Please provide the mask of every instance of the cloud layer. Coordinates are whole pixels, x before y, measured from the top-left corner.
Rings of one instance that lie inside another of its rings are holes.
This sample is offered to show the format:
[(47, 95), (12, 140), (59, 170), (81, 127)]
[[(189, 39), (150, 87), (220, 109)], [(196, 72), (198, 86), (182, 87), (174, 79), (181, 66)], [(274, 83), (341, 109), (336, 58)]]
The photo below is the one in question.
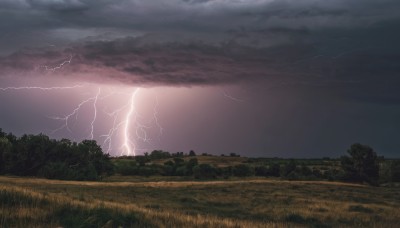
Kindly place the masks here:
[(146, 85), (208, 85), (240, 83), (244, 81), (264, 80), (271, 84), (292, 84), (316, 86), (359, 85), (366, 87), (383, 81), (397, 84), (400, 64), (397, 60), (400, 51), (399, 38), (400, 17), (396, 10), (400, 7), (400, 2), (392, 0), (376, 1), (355, 0), (351, 1), (335, 0), (324, 1), (312, 0), (301, 1), (283, 0), (174, 0), (168, 1), (154, 0), (150, 1), (128, 0), (110, 1), (70, 0), (51, 1), (43, 0), (22, 0), (18, 1), (1, 1), (0, 25), (2, 33), (0, 43), (3, 53), (0, 62), (2, 74), (36, 75), (46, 73), (46, 69), (58, 66), (72, 56), (71, 64), (51, 73), (65, 77), (80, 77), (84, 80), (94, 80), (98, 82), (109, 81)]

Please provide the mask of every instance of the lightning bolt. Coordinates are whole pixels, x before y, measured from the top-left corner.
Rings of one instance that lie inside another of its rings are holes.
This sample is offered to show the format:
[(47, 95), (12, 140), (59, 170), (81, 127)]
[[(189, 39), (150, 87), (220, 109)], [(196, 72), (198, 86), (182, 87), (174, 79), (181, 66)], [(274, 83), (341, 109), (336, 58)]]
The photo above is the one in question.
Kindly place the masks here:
[(222, 92), (223, 96), (233, 101), (238, 102), (242, 102), (244, 101), (238, 98), (234, 97), (228, 93), (224, 90), (222, 90)]
[(58, 66), (52, 67), (51, 67), (44, 65), (39, 67), (44, 68), (45, 68), (46, 71), (55, 72), (55, 71), (60, 69), (63, 68), (64, 65), (72, 63), (71, 62), (73, 57), (74, 56), (70, 55), (69, 59), (64, 61), (60, 64)]
[[(58, 128), (51, 131), (51, 135), (63, 130), (65, 130), (72, 134), (74, 133), (73, 127), (79, 119), (79, 116), (84, 107), (92, 106), (93, 114), (88, 124), (89, 128), (89, 133), (87, 138), (91, 139), (95, 139), (97, 121), (99, 112), (99, 103), (109, 97), (119, 95), (130, 96), (126, 103), (110, 112), (103, 111), (112, 119), (112, 126), (108, 129), (106, 133), (99, 136), (104, 139), (102, 143), (102, 148), (109, 154), (113, 149), (113, 138), (119, 137), (121, 134), (121, 145), (118, 147), (121, 155), (136, 156), (138, 150), (145, 150), (144, 148), (140, 149), (136, 146), (137, 141), (142, 141), (151, 145), (151, 139), (148, 134), (148, 130), (152, 127), (149, 125), (155, 125), (158, 129), (159, 139), (163, 133), (163, 129), (159, 121), (159, 111), (158, 113), (159, 103), (158, 98), (155, 94), (155, 100), (153, 109), (152, 120), (146, 123), (142, 122), (142, 117), (139, 113), (135, 103), (137, 96), (141, 90), (140, 88), (136, 88), (129, 93), (104, 91), (101, 87), (97, 87), (97, 92), (82, 100), (69, 112), (61, 116), (51, 116), (47, 118), (63, 122)], [(83, 88), (89, 84), (80, 84), (76, 85), (63, 87), (59, 86), (53, 87), (28, 86), (0, 88), (0, 91), (19, 90), (36, 90), (48, 92), (53, 91)], [(59, 66), (62, 67), (63, 63)]]
[(1, 91), (14, 90), (40, 90), (45, 91), (56, 90), (60, 90), (71, 89), (80, 88), (84, 86), (80, 84), (80, 85), (69, 86), (65, 87), (39, 87), (33, 86), (15, 87), (8, 87), (0, 88)]
[[(109, 153), (111, 152), (113, 145), (113, 138), (120, 132), (122, 132), (123, 144), (119, 147), (121, 151), (121, 155), (136, 155), (136, 150), (135, 139), (138, 140), (149, 143), (151, 139), (148, 136), (147, 131), (150, 127), (139, 120), (140, 116), (135, 106), (136, 95), (139, 93), (140, 89), (136, 87), (130, 95), (130, 98), (126, 104), (110, 113), (106, 113), (113, 119), (112, 126), (107, 133), (99, 136), (104, 138), (102, 146)], [(51, 119), (61, 121), (62, 125), (51, 131), (51, 135), (64, 129), (72, 134), (73, 132), (71, 124), (76, 124), (80, 113), (83, 107), (92, 104), (93, 108), (93, 116), (89, 124), (89, 133), (88, 138), (93, 139), (95, 138), (95, 128), (98, 115), (98, 103), (102, 100), (106, 98), (120, 93), (113, 92), (101, 97), (102, 89), (99, 87), (96, 94), (89, 97), (83, 100), (70, 112), (62, 116), (48, 117)], [(30, 86), (0, 88), (0, 91), (17, 90), (31, 90), (52, 91), (81, 88), (85, 85), (80, 84), (78, 85), (61, 87), (61, 86), (50, 87)], [(48, 72), (54, 72), (61, 69), (72, 62), (73, 56), (72, 53), (68, 59), (55, 66), (42, 65), (38, 68), (43, 68)], [(162, 135), (163, 131), (158, 119), (158, 98), (156, 97), (153, 116), (153, 122), (159, 129), (159, 137)], [(137, 134), (131, 134), (131, 131), (135, 132)], [(133, 124), (135, 127), (131, 129)], [(123, 115), (124, 117), (120, 122)]]
[(110, 153), (112, 146), (112, 139), (114, 135), (117, 131), (124, 123), (124, 121), (117, 123), (118, 118), (121, 112), (129, 106), (129, 104), (128, 104), (110, 113), (107, 113), (109, 116), (113, 118), (113, 124), (111, 128), (109, 129), (108, 134), (100, 135), (100, 137), (105, 137), (105, 138), (102, 145), (103, 147), (104, 148), (106, 144), (108, 144), (107, 151), (107, 153)]
[(67, 129), (71, 134), (72, 132), (72, 131), (69, 126), (69, 124), (70, 118), (75, 116), (75, 120), (79, 119), (78, 118), (79, 111), (86, 103), (93, 102), (94, 110), (94, 116), (92, 120), (91, 125), (92, 126), (91, 131), (90, 138), (93, 139), (93, 135), (94, 123), (96, 119), (97, 115), (97, 111), (96, 104), (100, 93), (100, 89), (99, 87), (98, 93), (94, 96), (82, 101), (78, 105), (72, 112), (62, 117), (49, 117), (52, 119), (56, 120), (60, 120), (64, 122), (64, 124), (60, 126), (60, 127), (52, 131), (52, 135), (53, 134), (63, 129)]
[(126, 116), (124, 130), (124, 141), (123, 145), (125, 149), (125, 151), (128, 156), (134, 154), (132, 155), (136, 155), (135, 150), (136, 148), (134, 144), (130, 138), (129, 130), (130, 122), (131, 119), (135, 109), (135, 105), (134, 104), (136, 95), (139, 90), (140, 89), (135, 89), (131, 96), (129, 110)]
[(98, 99), (98, 98), (101, 92), (101, 87), (100, 89), (99, 87), (98, 92), (95, 97), (93, 104), (94, 111), (94, 115), (91, 123), (91, 130), (90, 137), (93, 141), (94, 135), (94, 124), (97, 118), (97, 105), (96, 107)]
[[(112, 146), (112, 140), (113, 136), (117, 133), (119, 129), (122, 129), (122, 134), (123, 142), (120, 148), (121, 152), (120, 155), (135, 156), (138, 150), (135, 141), (140, 140), (147, 143), (151, 145), (151, 138), (149, 138), (147, 131), (150, 127), (151, 122), (146, 124), (142, 123), (139, 118), (143, 117), (138, 113), (137, 108), (135, 105), (135, 101), (141, 89), (137, 88), (129, 95), (129, 99), (127, 103), (118, 109), (106, 114), (113, 118), (113, 125), (106, 134), (100, 136), (105, 138), (103, 142), (103, 147), (107, 147), (107, 152), (110, 153)], [(163, 132), (163, 129), (158, 119), (158, 106), (159, 104), (157, 96), (155, 96), (155, 103), (153, 109), (153, 122), (159, 130), (159, 139)], [(123, 116), (123, 120), (119, 122), (116, 120), (121, 116)], [(135, 134), (130, 133), (134, 132)], [(144, 150), (146, 149), (139, 149)]]
[(160, 140), (161, 135), (162, 135), (164, 130), (162, 126), (160, 124), (158, 118), (158, 114), (159, 114), (158, 110), (159, 104), (158, 97), (159, 96), (155, 95), (155, 104), (153, 110), (153, 115), (154, 121), (159, 130), (159, 136), (158, 136)]

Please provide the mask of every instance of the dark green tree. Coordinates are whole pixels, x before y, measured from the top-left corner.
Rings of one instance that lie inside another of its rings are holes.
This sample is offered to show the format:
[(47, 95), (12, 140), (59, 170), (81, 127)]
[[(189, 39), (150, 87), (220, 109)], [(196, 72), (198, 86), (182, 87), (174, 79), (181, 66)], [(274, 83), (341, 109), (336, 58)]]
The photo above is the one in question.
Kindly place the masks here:
[(198, 161), (197, 158), (193, 158), (189, 160), (186, 165), (187, 175), (193, 175), (193, 168), (198, 165)]
[(190, 156), (196, 156), (196, 153), (192, 150), (190, 150), (189, 155)]
[(135, 159), (137, 163), (141, 166), (145, 166), (146, 163), (150, 161), (149, 160), (148, 157), (143, 156), (141, 155), (137, 155), (139, 156), (135, 156)]
[(352, 145), (348, 151), (347, 151), (350, 156), (341, 156), (341, 165), (343, 169), (344, 173), (344, 179), (348, 181), (357, 182), (366, 182), (372, 185), (378, 185), (379, 177), (379, 160), (377, 155), (375, 151), (369, 146), (360, 144), (361, 143), (357, 143)]
[(155, 160), (160, 159), (170, 158), (171, 156), (172, 155), (168, 152), (167, 152), (160, 150), (153, 150), (150, 154), (149, 156), (151, 160)]
[[(3, 173), (5, 170), (5, 163), (3, 157), (3, 156), (11, 153), (12, 149), (12, 145), (7, 138), (1, 135), (0, 136), (0, 173)], [(1, 130), (0, 128), (0, 132), (1, 134)]]
[(38, 176), (55, 179), (82, 180), (95, 180), (102, 176), (111, 174), (114, 168), (111, 162), (108, 154), (104, 154), (100, 146), (94, 140), (85, 140), (78, 144), (67, 139), (63, 139), (58, 141), (50, 138), (44, 134), (32, 135), (24, 135), (20, 137), (16, 137), (10, 133), (6, 134), (0, 130), (0, 172), (9, 174), (25, 176)]
[(108, 154), (104, 154), (101, 147), (99, 146), (95, 140), (83, 140), (79, 145), (83, 146), (88, 153), (89, 159), (89, 160), (94, 167), (98, 175), (102, 176), (105, 175), (111, 175), (114, 171), (112, 163), (110, 161), (110, 155)]

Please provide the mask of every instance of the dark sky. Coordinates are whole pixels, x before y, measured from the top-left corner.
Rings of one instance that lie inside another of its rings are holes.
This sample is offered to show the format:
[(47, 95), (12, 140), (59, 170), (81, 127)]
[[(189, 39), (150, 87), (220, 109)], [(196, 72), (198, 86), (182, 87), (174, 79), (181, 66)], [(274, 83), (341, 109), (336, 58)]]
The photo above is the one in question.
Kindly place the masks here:
[(17, 134), (42, 132), (56, 138), (66, 137), (75, 140), (94, 138), (111, 154), (141, 153), (155, 149), (204, 152), (218, 154), (232, 152), (250, 156), (308, 157), (341, 156), (352, 143), (358, 142), (369, 145), (385, 157), (400, 157), (400, 113), (400, 2), (396, 0), (202, 0), (52, 0), (0, 0), (0, 128)]

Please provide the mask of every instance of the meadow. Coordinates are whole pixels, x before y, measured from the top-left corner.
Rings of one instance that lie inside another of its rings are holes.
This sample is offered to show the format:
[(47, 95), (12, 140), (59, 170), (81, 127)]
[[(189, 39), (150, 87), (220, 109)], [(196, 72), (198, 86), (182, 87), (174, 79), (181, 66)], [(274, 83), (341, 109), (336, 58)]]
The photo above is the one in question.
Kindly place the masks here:
[(323, 181), (291, 181), (269, 178), (234, 178), (226, 180), (200, 181), (183, 177), (156, 177), (112, 176), (101, 181), (67, 181), (20, 177), (0, 176), (0, 227), (250, 227), (395, 227), (400, 227), (400, 187), (373, 187), (365, 185)]

